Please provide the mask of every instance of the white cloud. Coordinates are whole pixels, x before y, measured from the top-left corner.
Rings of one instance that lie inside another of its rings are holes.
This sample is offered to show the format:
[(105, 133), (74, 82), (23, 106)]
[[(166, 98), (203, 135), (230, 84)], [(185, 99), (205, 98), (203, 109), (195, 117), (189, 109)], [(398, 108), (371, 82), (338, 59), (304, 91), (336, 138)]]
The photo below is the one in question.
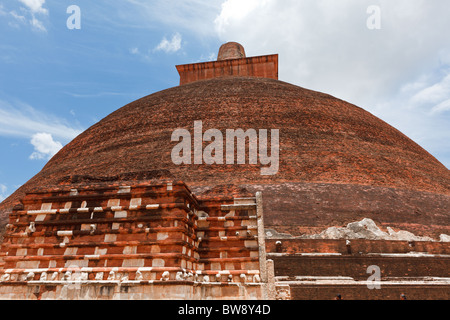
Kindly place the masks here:
[[(286, 0), (280, 1), (274, 0), (254, 1), (224, 0), (218, 15), (214, 21), (215, 29), (222, 42), (237, 41), (244, 45), (247, 56), (279, 53), (279, 79), (304, 87), (331, 94), (362, 107), (398, 128), (434, 154), (442, 154), (440, 160), (449, 166), (450, 159), (444, 150), (450, 146), (448, 142), (450, 123), (450, 77), (447, 72), (450, 68), (450, 43), (442, 32), (450, 29), (450, 8), (445, 0), (398, 0), (394, 1), (384, 0), (321, 0)], [(381, 7), (381, 30), (371, 30), (367, 29), (367, 7), (375, 4)]]
[(320, 1), (310, 0), (299, 1), (295, 0), (278, 1), (274, 0), (254, 1), (227, 0), (223, 3), (221, 12), (215, 20), (215, 28), (223, 42), (235, 40), (242, 43), (246, 48), (249, 55), (280, 53), (280, 79), (293, 83), (333, 94), (356, 103), (367, 104), (384, 95), (390, 94), (401, 84), (410, 80), (412, 73), (417, 72), (427, 64), (432, 63), (429, 59), (437, 59), (437, 50), (443, 46), (450, 47), (437, 30), (450, 30), (450, 19), (446, 18), (450, 12), (450, 7), (444, 5), (443, 1), (400, 0), (396, 1), (378, 0), (381, 6), (382, 30), (368, 30), (367, 25), (367, 7), (373, 4), (373, 0), (324, 0)]
[(182, 39), (181, 34), (177, 33), (173, 35), (171, 40), (168, 40), (165, 36), (155, 49), (157, 51), (163, 51), (167, 53), (174, 53), (180, 50), (181, 48)]
[(47, 133), (37, 133), (32, 136), (31, 143), (34, 147), (35, 151), (30, 155), (30, 159), (45, 159), (47, 160), (54, 156), (63, 146), (59, 141), (54, 140), (51, 134)]
[(9, 136), (25, 138), (31, 138), (35, 133), (42, 132), (46, 132), (60, 140), (67, 141), (71, 140), (81, 133), (83, 129), (69, 125), (65, 120), (50, 114), (43, 113), (24, 103), (17, 101), (12, 104), (6, 101), (0, 100), (0, 136)]
[[(40, 32), (48, 32), (44, 25), (42, 21), (36, 17), (37, 15), (46, 16), (49, 14), (48, 9), (44, 8), (45, 0), (18, 0), (23, 4), (24, 4), (26, 8), (21, 7), (21, 10), (26, 13), (26, 16), (29, 16), (29, 24), (33, 30)], [(18, 15), (15, 11), (11, 11), (10, 14), (15, 20), (15, 23), (9, 23), (10, 26), (19, 28), (19, 25), (17, 22), (22, 23), (26, 22), (27, 17)]]
[(30, 9), (33, 14), (39, 13), (40, 14), (48, 14), (48, 10), (42, 6), (45, 4), (45, 0), (18, 0)]
[(215, 20), (216, 27), (219, 34), (226, 32), (226, 29), (230, 27), (235, 23), (239, 23), (245, 19), (251, 12), (263, 7), (267, 5), (268, 0), (248, 0), (244, 1), (238, 0), (228, 0), (223, 3), (221, 7), (221, 11), (219, 16)]
[(379, 117), (391, 124), (411, 138), (440, 160), (445, 166), (450, 167), (450, 125), (450, 113), (445, 111), (450, 111), (450, 93), (447, 88), (450, 75), (439, 77), (428, 75), (422, 75), (417, 79), (405, 84), (395, 95), (381, 99), (379, 103), (374, 105), (370, 111)]

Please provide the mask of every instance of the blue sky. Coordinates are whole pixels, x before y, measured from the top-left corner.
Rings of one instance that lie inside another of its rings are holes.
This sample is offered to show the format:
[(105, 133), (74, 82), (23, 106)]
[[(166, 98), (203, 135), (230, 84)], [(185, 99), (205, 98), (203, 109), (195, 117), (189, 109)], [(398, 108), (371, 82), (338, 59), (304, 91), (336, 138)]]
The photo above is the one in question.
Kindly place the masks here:
[[(143, 96), (178, 85), (179, 78), (175, 68), (177, 64), (214, 60), (220, 45), (228, 41), (238, 41), (244, 45), (248, 56), (278, 53), (280, 57), (280, 79), (303, 87), (328, 93), (362, 107), (399, 129), (436, 157), (448, 168), (450, 164), (450, 31), (450, 6), (447, 0), (257, 0), (116, 0), (0, 0), (0, 151), (0, 201), (39, 171), (53, 154), (77, 135), (113, 111)], [(69, 29), (67, 7), (77, 5), (81, 11), (81, 29)], [(374, 5), (380, 9), (380, 27), (375, 29), (368, 28), (368, 20), (373, 16), (366, 9)]]

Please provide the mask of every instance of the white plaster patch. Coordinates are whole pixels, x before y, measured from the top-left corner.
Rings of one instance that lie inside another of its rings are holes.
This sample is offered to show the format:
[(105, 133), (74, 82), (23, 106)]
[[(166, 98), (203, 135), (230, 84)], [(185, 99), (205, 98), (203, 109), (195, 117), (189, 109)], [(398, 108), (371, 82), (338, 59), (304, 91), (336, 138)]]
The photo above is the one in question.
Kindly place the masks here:
[(96, 255), (103, 255), (107, 254), (107, 250), (109, 249), (105, 248), (101, 248), (101, 249), (97, 247), (96, 246), (94, 253)]
[(143, 259), (125, 259), (124, 261), (123, 259), (122, 267), (143, 267), (145, 263), (145, 260)]
[(137, 250), (137, 247), (135, 246), (125, 246), (123, 252), (123, 254), (136, 254)]
[(117, 239), (117, 235), (115, 234), (106, 234), (105, 237), (105, 242), (115, 242)]
[(169, 234), (166, 232), (164, 233), (161, 232), (157, 233), (157, 239), (158, 241), (162, 241), (167, 239), (169, 238)]
[(41, 215), (37, 215), (35, 219), (35, 222), (41, 222), (45, 220), (46, 216), (46, 214), (39, 214)]
[(249, 248), (250, 247), (257, 247), (258, 245), (257, 241), (253, 240), (248, 240), (244, 241), (244, 243), (245, 247)]
[(118, 191), (119, 195), (121, 193), (130, 193), (131, 191), (131, 187), (129, 186), (120, 186)]
[(130, 207), (133, 206), (140, 206), (142, 202), (142, 198), (135, 198), (131, 199), (130, 203)]
[(82, 224), (80, 230), (82, 231), (86, 231), (90, 230), (90, 224)]
[(221, 270), (221, 264), (217, 262), (213, 262), (212, 264), (211, 262), (211, 270), (217, 270), (215, 271), (220, 270)]
[(115, 211), (114, 218), (126, 218), (127, 216), (127, 211), (117, 211), (116, 213)]
[(115, 207), (120, 205), (120, 199), (110, 199), (109, 201), (108, 199), (107, 207)]
[(27, 249), (25, 248), (19, 248), (21, 249), (17, 249), (16, 256), (26, 256), (27, 254)]
[(51, 210), (52, 208), (52, 203), (43, 203), (41, 206), (41, 210), (44, 211)]
[(153, 259), (152, 262), (152, 267), (164, 267), (165, 265), (165, 261), (162, 259)]
[(71, 248), (66, 248), (65, 253), (64, 251), (64, 255), (76, 255), (77, 253), (78, 248), (76, 247), (69, 247)]
[(66, 237), (71, 236), (73, 235), (73, 231), (58, 231), (57, 234), (57, 236)]
[(233, 227), (234, 225), (234, 221), (227, 221), (224, 223), (224, 227)]
[(112, 226), (112, 230), (119, 230), (121, 224), (119, 223), (113, 223)]
[(65, 266), (65, 268), (77, 268), (88, 267), (89, 260), (85, 259), (86, 260), (70, 260), (66, 261)]

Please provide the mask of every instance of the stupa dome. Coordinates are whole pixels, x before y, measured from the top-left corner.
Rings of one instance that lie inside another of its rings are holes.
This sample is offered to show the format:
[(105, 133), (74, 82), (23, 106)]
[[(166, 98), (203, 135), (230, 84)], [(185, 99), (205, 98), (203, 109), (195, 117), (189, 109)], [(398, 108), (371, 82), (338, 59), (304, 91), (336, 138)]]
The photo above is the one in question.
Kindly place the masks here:
[[(448, 169), (416, 143), (388, 124), (361, 108), (326, 94), (310, 90), (271, 78), (264, 70), (255, 68), (259, 76), (253, 76), (252, 72), (200, 78), (182, 85), (149, 95), (120, 108), (82, 133), (52, 158), (42, 170), (0, 205), (3, 218), (28, 191), (54, 185), (142, 179), (164, 178), (182, 180), (197, 194), (227, 191), (231, 189), (251, 193), (263, 191), (266, 229), (295, 236), (318, 233), (331, 226), (339, 226), (366, 218), (372, 219), (379, 225), (411, 231), (418, 235), (438, 236), (442, 233), (449, 233), (450, 173)], [(175, 164), (170, 156), (176, 143), (172, 141), (173, 131), (181, 128), (193, 133), (195, 121), (202, 121), (203, 131), (215, 129), (224, 133), (229, 129), (279, 130), (279, 169), (275, 175), (261, 175), (261, 164)], [(222, 47), (218, 63), (228, 66), (226, 59), (239, 58), (249, 62), (241, 45), (230, 43)], [(265, 61), (273, 67), (273, 60), (264, 58), (257, 61)], [(195, 72), (205, 69), (194, 67)]]

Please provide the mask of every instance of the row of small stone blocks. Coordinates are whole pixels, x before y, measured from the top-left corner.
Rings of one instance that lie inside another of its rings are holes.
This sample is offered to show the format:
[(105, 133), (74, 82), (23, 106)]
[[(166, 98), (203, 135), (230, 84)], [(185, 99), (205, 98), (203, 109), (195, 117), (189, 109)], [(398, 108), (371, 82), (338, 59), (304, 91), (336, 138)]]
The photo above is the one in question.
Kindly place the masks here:
[[(117, 206), (115, 207), (107, 208), (107, 210), (111, 209), (112, 211), (116, 211), (129, 209), (136, 210), (140, 209), (144, 209), (144, 207), (134, 206), (131, 207), (133, 208), (126, 208)], [(37, 214), (44, 214), (51, 213), (53, 214), (58, 212), (53, 211), (49, 212), (45, 212), (45, 210), (41, 210), (41, 211), (34, 212), (30, 212), (30, 213)], [(88, 208), (80, 208), (75, 211), (79, 212), (88, 212), (91, 210)], [(221, 221), (223, 221), (228, 220), (224, 217), (220, 217), (216, 220)], [(100, 208), (95, 208), (91, 211), (101, 211), (104, 209)], [(68, 210), (69, 212), (74, 210), (72, 209), (67, 209), (65, 212), (63, 208), (63, 213), (64, 213)], [(220, 241), (228, 240), (223, 238), (225, 237), (221, 237)], [(156, 205), (152, 205), (152, 209), (155, 209)], [(145, 209), (149, 209), (149, 207), (145, 205)], [(51, 208), (46, 208), (49, 209)]]
[(128, 255), (107, 255), (95, 257), (83, 256), (61, 256), (31, 257), (28, 260), (23, 257), (11, 257), (5, 258), (5, 268), (21, 269), (38, 268), (62, 268), (74, 265), (89, 267), (102, 267), (106, 266), (111, 267), (154, 267), (158, 266), (165, 267), (175, 267), (192, 268), (198, 270), (208, 270), (247, 269), (258, 268), (258, 257), (211, 258), (198, 260), (183, 254), (169, 254), (150, 254)]
[[(104, 255), (95, 258), (94, 260), (107, 259), (125, 260), (125, 252), (119, 250), (126, 250), (134, 245), (139, 246), (147, 244), (154, 245), (169, 245), (170, 241), (180, 242), (177, 250), (173, 249), (170, 253), (179, 253), (188, 246), (192, 249), (185, 249), (192, 252), (190, 257), (193, 264), (201, 257), (195, 251), (197, 243), (191, 243), (185, 242), (190, 239), (185, 236), (179, 239), (170, 240), (168, 233), (164, 239), (152, 239), (155, 241), (143, 242), (136, 238), (126, 239), (121, 239), (125, 241), (100, 242), (92, 242), (92, 236), (84, 242), (68, 243), (59, 244), (55, 243), (42, 243), (28, 244), (27, 246), (16, 244), (17, 245), (4, 244), (4, 248), (10, 248), (12, 251), (6, 259), (6, 261), (41, 260), (63, 260), (61, 261), (74, 260), (87, 256), (98, 255), (93, 251), (101, 247), (101, 250), (111, 250), (117, 254), (114, 255)], [(226, 239), (222, 238), (208, 239), (205, 242), (211, 243), (215, 241), (222, 245), (225, 240), (228, 244), (222, 249), (225, 251), (238, 252), (242, 254), (228, 256), (230, 259), (244, 257), (253, 257), (250, 252), (257, 253), (258, 248), (257, 243), (254, 237), (248, 238), (231, 237)], [(41, 254), (33, 258), (28, 251), (26, 257), (18, 257), (13, 255), (21, 254), (24, 255), (25, 250), (33, 245), (37, 255), (39, 250), (46, 248), (52, 250), (52, 256), (43, 256), (44, 252), (41, 250)], [(212, 245), (211, 251), (216, 251), (220, 250), (217, 245)], [(210, 245), (200, 250), (205, 253), (209, 251)], [(208, 263), (207, 253), (202, 261), (205, 265)], [(61, 236), (70, 236), (71, 231), (66, 231)], [(80, 247), (84, 250), (80, 252), (81, 256), (75, 256)], [(144, 257), (137, 255), (129, 258), (138, 259)], [(58, 252), (53, 252), (59, 248), (60, 254), (58, 257)], [(52, 239), (44, 237), (42, 241), (47, 240)], [(98, 261), (91, 264), (98, 265)], [(191, 258), (193, 253), (195, 259)], [(15, 267), (9, 265), (6, 267)], [(218, 258), (213, 256), (212, 258)]]
[(25, 207), (37, 210), (44, 205), (47, 209), (51, 209), (48, 204), (55, 204), (56, 209), (72, 209), (76, 206), (83, 208), (87, 207), (88, 201), (97, 207), (108, 206), (106, 207), (118, 206), (122, 203), (128, 206), (140, 206), (143, 200), (147, 200), (149, 205), (157, 199), (161, 202), (171, 202), (175, 199), (181, 199), (186, 203), (192, 202), (194, 206), (197, 201), (185, 187), (181, 185), (176, 185), (174, 191), (174, 186), (171, 182), (164, 186), (131, 186), (100, 188), (88, 188), (80, 189), (81, 195), (78, 189), (65, 190), (31, 193), (27, 194), (25, 198), (22, 200), (23, 206), (16, 206), (14, 211), (20, 210)]
[[(16, 228), (39, 225), (44, 226), (70, 225), (93, 224), (97, 223), (110, 224), (120, 220), (122, 222), (150, 222), (160, 220), (186, 219), (186, 223), (192, 227), (196, 226), (196, 220), (193, 213), (185, 211), (183, 205), (174, 203), (175, 204), (160, 204), (148, 206), (143, 206), (143, 208), (134, 210), (127, 207), (86, 208), (80, 209), (67, 209), (78, 211), (71, 215), (60, 210), (47, 210), (27, 211), (20, 214), (19, 213), (11, 214), (10, 219), (11, 223), (7, 225), (7, 229)], [(149, 211), (158, 213), (156, 214), (148, 215)], [(95, 214), (102, 215), (96, 218)], [(87, 210), (82, 212), (79, 210)]]
[[(165, 231), (179, 231), (187, 233), (193, 238), (197, 238), (193, 232), (186, 231), (186, 227), (178, 226), (177, 221), (185, 218), (179, 216), (177, 217), (170, 217), (169, 220), (175, 221), (174, 224), (178, 227), (156, 227), (150, 228), (144, 225), (142, 219), (133, 221), (139, 228), (121, 228), (117, 227), (111, 230), (106, 228), (98, 229), (98, 223), (111, 224), (111, 223), (122, 224), (129, 222), (129, 219), (121, 218), (108, 221), (91, 221), (87, 220), (78, 222), (81, 226), (81, 230), (65, 230), (43, 231), (37, 231), (34, 223), (20, 232), (13, 230), (8, 234), (8, 237), (15, 238), (21, 238), (31, 236), (37, 237), (41, 236), (52, 237), (77, 236), (99, 236), (107, 234), (120, 234), (141, 233), (152, 234), (156, 233), (158, 239), (158, 233), (162, 233)], [(252, 225), (243, 225), (245, 226), (215, 227), (202, 227), (198, 228), (197, 234), (204, 239), (206, 231), (213, 240), (216, 236), (222, 238), (230, 236), (240, 238), (244, 237), (251, 238), (257, 235), (257, 227)], [(244, 219), (239, 219), (242, 225)], [(238, 219), (232, 219), (232, 222)], [(96, 242), (101, 239), (95, 239)]]
[[(27, 249), (35, 250), (37, 255), (44, 255), (43, 249), (52, 250), (53, 255), (58, 254), (65, 255), (67, 250), (76, 250), (68, 248), (82, 248), (83, 254), (90, 255), (97, 254), (92, 251), (96, 248), (103, 248), (111, 250), (116, 253), (120, 254), (120, 247), (147, 246), (153, 246), (158, 245), (165, 246), (178, 243), (195, 252), (198, 247), (199, 242), (194, 241), (184, 234), (184, 230), (180, 229), (178, 233), (172, 232), (161, 233), (148, 237), (144, 240), (138, 237), (129, 238), (129, 233), (117, 234), (111, 233), (106, 235), (109, 241), (100, 241), (99, 235), (93, 236), (85, 232), (88, 238), (81, 237), (80, 241), (72, 241), (65, 238), (72, 237), (74, 234), (83, 235), (83, 232), (64, 231), (58, 232), (56, 237), (30, 237), (36, 242), (26, 243), (3, 243), (4, 250), (10, 250), (9, 256), (13, 255), (17, 255), (17, 250), (30, 254)], [(247, 236), (223, 237), (212, 237), (201, 241), (208, 244), (200, 250), (203, 252), (208, 251), (209, 248), (215, 251), (220, 248), (219, 244), (225, 245), (225, 251), (231, 248), (247, 250), (258, 250), (256, 240), (256, 236)], [(165, 251), (168, 252), (180, 252), (178, 251)], [(42, 248), (40, 254), (37, 251)], [(64, 237), (65, 240), (58, 239)]]
[(224, 242), (223, 238), (218, 238), (205, 240), (208, 244), (204, 247), (198, 248), (187, 242), (181, 239), (171, 239), (160, 241), (142, 241), (138, 240), (132, 241), (98, 242), (73, 242), (62, 245), (59, 243), (34, 243), (25, 245), (17, 244), (4, 244), (3, 248), (8, 251), (8, 257), (23, 256), (71, 256), (75, 255), (90, 256), (132, 254), (165, 253), (184, 253), (197, 259), (214, 258), (220, 258), (222, 250), (229, 257), (247, 257), (252, 256), (251, 252), (258, 251), (258, 246), (257, 241), (252, 238), (246, 241), (242, 244), (242, 239), (234, 238), (227, 238), (227, 246), (221, 247), (209, 243), (216, 242)]
[(195, 271), (178, 268), (80, 268), (64, 268), (56, 269), (51, 269), (19, 270), (9, 269), (0, 271), (0, 283), (15, 282), (23, 282), (38, 281), (42, 282), (81, 281), (117, 281), (121, 282), (126, 281), (184, 281), (207, 282), (249, 282), (258, 283), (261, 281), (258, 270), (207, 271)]
[[(71, 225), (80, 224), (83, 230), (76, 230), (72, 231), (72, 235), (88, 235), (101, 234), (100, 230), (97, 230), (97, 224), (101, 223), (106, 224), (116, 223), (116, 224), (133, 222), (138, 223), (143, 227), (142, 220), (150, 220), (143, 218), (132, 218), (116, 217), (115, 219), (105, 220), (91, 220), (81, 221), (67, 220), (62, 223), (70, 223)], [(253, 219), (256, 217), (250, 217), (246, 219), (241, 217), (220, 217), (214, 218), (202, 219), (202, 226), (211, 221), (219, 221), (224, 224), (231, 223), (234, 225), (234, 221), (238, 220), (241, 221), (241, 226), (235, 227), (229, 226), (221, 227), (211, 227), (211, 229), (220, 233), (220, 230), (234, 232), (246, 231), (248, 235), (251, 234), (251, 230), (256, 229), (256, 226), (245, 224), (243, 227), (244, 221)], [(35, 233), (35, 235), (58, 236), (58, 232), (64, 232), (60, 230), (51, 232), (36, 232), (36, 222), (30, 222), (32, 223), (20, 233), (9, 233), (8, 236), (13, 237), (26, 237), (31, 233)], [(158, 232), (158, 228), (141, 228), (141, 230), (135, 229), (138, 233), (147, 232), (145, 233)], [(8, 227), (10, 229), (17, 226), (24, 227), (27, 225), (23, 223), (17, 222), (14, 224), (9, 224)], [(180, 216), (164, 218), (165, 219), (178, 221), (176, 220), (185, 219)], [(119, 233), (116, 229), (107, 232), (105, 231), (102, 233)], [(129, 227), (127, 233), (134, 233), (134, 229)], [(204, 233), (204, 231), (208, 231), (208, 228), (203, 227), (199, 229)], [(50, 223), (41, 222), (37, 222), (39, 224), (45, 225)], [(158, 219), (150, 219), (153, 221), (158, 221), (163, 218)]]

